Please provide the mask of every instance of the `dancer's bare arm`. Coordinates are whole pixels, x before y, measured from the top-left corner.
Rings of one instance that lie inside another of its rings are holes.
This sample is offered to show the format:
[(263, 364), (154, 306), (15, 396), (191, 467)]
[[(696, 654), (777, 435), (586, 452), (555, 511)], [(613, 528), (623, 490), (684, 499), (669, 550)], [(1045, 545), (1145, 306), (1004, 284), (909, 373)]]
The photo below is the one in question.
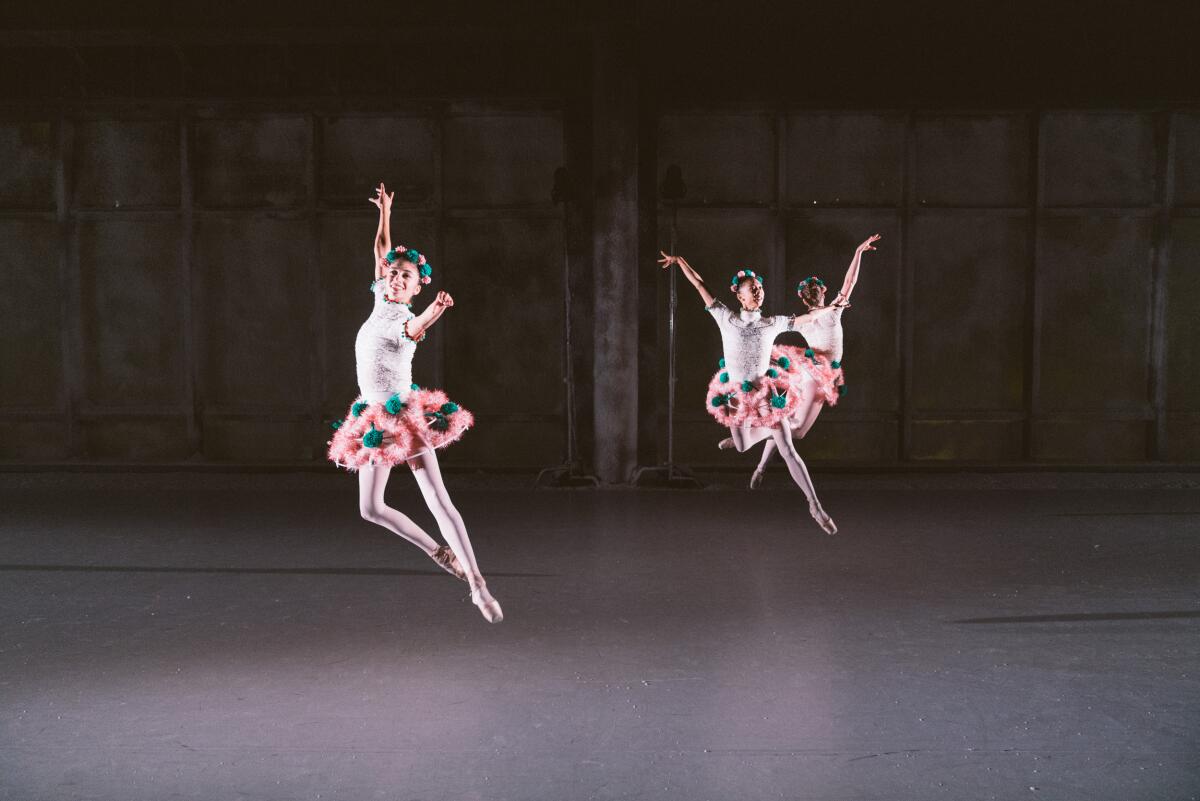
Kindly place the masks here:
[(405, 328), (406, 333), (412, 340), (419, 340), (424, 337), (426, 332), (442, 315), (449, 308), (455, 304), (452, 298), (446, 291), (439, 291), (437, 296), (421, 314), (407, 321)]
[(857, 282), (862, 256), (864, 252), (877, 249), (872, 245), (882, 237), (875, 233), (858, 246), (846, 273), (842, 287), (833, 303), (843, 303), (847, 302)]
[(698, 274), (683, 257), (669, 256), (660, 250), (662, 258), (658, 260), (665, 270), (673, 264), (678, 264), (684, 275), (700, 295), (706, 306), (713, 306), (714, 299), (707, 289), (702, 278)]
[(390, 227), (390, 213), (394, 192), (388, 194), (382, 181), (375, 190), (376, 196), (368, 200), (379, 208), (379, 221), (373, 249), (374, 254), (375, 278), (379, 280), (383, 275), (383, 262), (387, 253), (391, 250)]

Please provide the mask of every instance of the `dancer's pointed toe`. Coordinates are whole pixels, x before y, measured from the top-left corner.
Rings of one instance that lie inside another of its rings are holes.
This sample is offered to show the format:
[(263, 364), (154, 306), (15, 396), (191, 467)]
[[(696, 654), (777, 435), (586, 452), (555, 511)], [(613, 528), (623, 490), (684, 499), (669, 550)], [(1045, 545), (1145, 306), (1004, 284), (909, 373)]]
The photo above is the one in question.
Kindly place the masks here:
[(838, 528), (829, 514), (824, 509), (819, 506), (810, 506), (810, 513), (814, 519), (827, 535), (834, 535), (838, 532)]
[(477, 606), (484, 618), (490, 623), (500, 623), (503, 619), (503, 612), (499, 603), (489, 592), (485, 583), (482, 578), (478, 578), (471, 592), (472, 603)]
[(765, 470), (761, 467), (758, 467), (752, 474), (749, 484), (750, 489), (757, 489), (763, 484)]

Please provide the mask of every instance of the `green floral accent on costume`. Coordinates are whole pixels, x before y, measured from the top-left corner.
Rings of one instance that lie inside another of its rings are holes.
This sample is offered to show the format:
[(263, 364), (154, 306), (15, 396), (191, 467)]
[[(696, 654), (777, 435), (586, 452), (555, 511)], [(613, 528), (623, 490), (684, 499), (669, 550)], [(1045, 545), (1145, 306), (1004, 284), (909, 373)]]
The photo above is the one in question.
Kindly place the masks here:
[(370, 404), (361, 401), (355, 403), (352, 407), (351, 412), (354, 417), (360, 417)]
[(778, 365), (783, 369), (787, 370), (790, 366), (790, 359), (785, 356), (778, 358)]
[(774, 394), (770, 400), (771, 406), (777, 409), (782, 409), (786, 406), (787, 402), (786, 394)]
[(398, 394), (393, 394), (387, 401), (385, 404), (385, 408), (390, 414), (395, 415), (399, 414), (406, 406)]
[(744, 380), (741, 385), (742, 392), (749, 392), (753, 390), (754, 386), (753, 382), (748, 380)]
[(729, 374), (726, 372), (722, 372), (719, 376), (719, 381), (722, 383), (729, 383)]
[(371, 430), (364, 434), (362, 441), (364, 446), (368, 448), (377, 448), (381, 446), (383, 441), (383, 433), (377, 429), (372, 425)]

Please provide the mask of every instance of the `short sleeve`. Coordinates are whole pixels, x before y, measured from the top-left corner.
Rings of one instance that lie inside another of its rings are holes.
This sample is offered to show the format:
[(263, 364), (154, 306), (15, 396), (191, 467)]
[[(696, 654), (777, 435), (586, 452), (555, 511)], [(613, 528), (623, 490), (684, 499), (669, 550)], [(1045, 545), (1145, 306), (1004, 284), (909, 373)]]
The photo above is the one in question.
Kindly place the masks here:
[(719, 325), (728, 319), (730, 313), (728, 307), (718, 300), (714, 299), (713, 303), (704, 308), (710, 313)]

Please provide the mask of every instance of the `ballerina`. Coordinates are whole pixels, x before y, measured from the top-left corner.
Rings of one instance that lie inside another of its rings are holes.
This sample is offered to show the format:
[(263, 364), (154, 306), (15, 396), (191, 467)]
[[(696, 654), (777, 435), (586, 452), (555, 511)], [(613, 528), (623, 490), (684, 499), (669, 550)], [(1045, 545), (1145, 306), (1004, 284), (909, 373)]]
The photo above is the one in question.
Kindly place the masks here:
[(733, 276), (730, 287), (742, 307), (736, 313), (712, 297), (699, 275), (684, 258), (663, 253), (659, 262), (665, 270), (675, 263), (697, 291), (721, 332), (724, 356), (719, 363), (719, 369), (710, 383), (706, 408), (713, 417), (730, 431), (729, 443), (739, 451), (744, 451), (765, 439), (773, 441), (783, 457), (794, 480), (805, 495), (813, 518), (829, 534), (835, 534), (838, 528), (821, 506), (807, 470), (792, 442), (790, 420), (799, 407), (801, 398), (794, 390), (791, 364), (771, 363), (773, 341), (785, 331), (795, 330), (795, 316), (763, 317), (761, 311), (764, 294), (762, 277), (750, 269), (741, 269)]
[[(420, 252), (400, 245), (393, 248), (390, 235), (390, 214), (393, 195), (381, 183), (370, 201), (379, 208), (379, 223), (374, 244), (374, 308), (358, 332), (355, 344), (357, 376), (360, 393), (343, 420), (334, 423), (335, 432), (328, 449), (329, 460), (358, 474), (360, 514), (364, 519), (388, 529), (416, 545), (444, 569), (470, 585), (472, 600), (487, 621), (495, 623), (504, 619), (501, 607), (489, 591), (478, 567), (463, 519), (453, 504), (441, 476), (436, 450), (457, 441), (473, 423), (473, 415), (437, 389), (421, 388), (412, 382), (412, 360), (418, 343), (423, 340), (428, 330), (455, 302), (442, 290), (419, 316), (412, 311), (412, 301), (431, 280), (432, 267)], [(448, 546), (441, 546), (408, 517), (384, 502), (385, 489), (393, 466), (408, 464)]]
[[(800, 369), (792, 373), (794, 387), (802, 399), (790, 421), (793, 436), (803, 439), (812, 427), (824, 406), (834, 406), (846, 390), (843, 367), (843, 331), (841, 322), (843, 311), (850, 306), (849, 298), (857, 282), (863, 253), (875, 250), (874, 243), (882, 238), (875, 233), (858, 246), (845, 275), (842, 287), (831, 303), (825, 304), (826, 288), (823, 280), (815, 276), (807, 277), (797, 285), (797, 294), (809, 311), (795, 318), (795, 330), (804, 336), (808, 347), (777, 346), (772, 354), (774, 360), (786, 364), (797, 364)], [(767, 440), (760, 461), (751, 478), (751, 489), (761, 485), (766, 467), (776, 449), (775, 442)]]

